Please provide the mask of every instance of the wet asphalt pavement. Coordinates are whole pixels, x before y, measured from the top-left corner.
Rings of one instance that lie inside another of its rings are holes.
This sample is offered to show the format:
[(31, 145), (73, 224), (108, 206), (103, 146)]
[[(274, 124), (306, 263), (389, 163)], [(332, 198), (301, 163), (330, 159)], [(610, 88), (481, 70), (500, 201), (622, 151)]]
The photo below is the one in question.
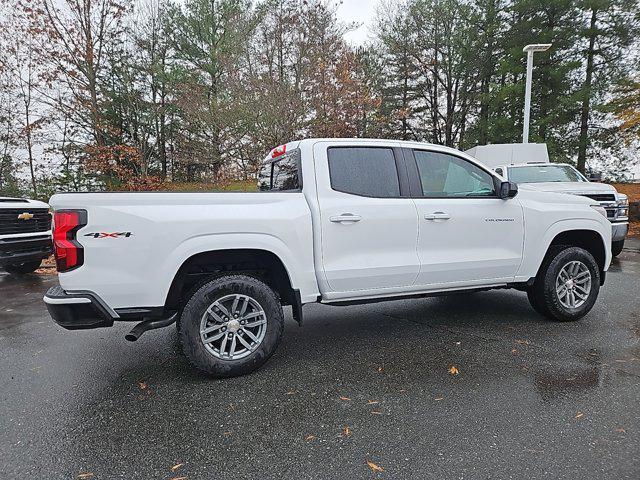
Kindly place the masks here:
[(147, 333), (134, 345), (123, 339), (131, 323), (100, 330), (68, 332), (52, 323), (40, 298), (56, 277), (27, 276), (19, 280), (0, 273), (0, 427), (0, 474), (1, 478), (70, 479), (284, 479), (383, 478), (396, 479), (453, 478), (640, 478), (640, 253), (625, 251), (612, 267), (594, 310), (582, 322), (562, 324), (545, 321), (530, 308), (523, 292), (499, 291), (348, 307), (306, 306), (304, 327), (300, 328), (288, 317), (284, 338), (276, 354), (264, 367), (251, 376), (221, 381), (205, 378), (191, 370), (179, 352), (174, 327)]

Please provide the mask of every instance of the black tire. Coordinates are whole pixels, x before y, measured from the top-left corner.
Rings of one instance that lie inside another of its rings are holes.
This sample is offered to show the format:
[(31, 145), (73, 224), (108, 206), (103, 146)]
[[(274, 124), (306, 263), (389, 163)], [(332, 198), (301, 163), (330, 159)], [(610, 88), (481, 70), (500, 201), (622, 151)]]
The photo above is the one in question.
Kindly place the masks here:
[(40, 267), (41, 261), (40, 260), (36, 261), (27, 262), (13, 265), (8, 265), (3, 268), (10, 274), (20, 275), (32, 273)]
[(526, 292), (529, 302), (533, 309), (539, 314), (543, 316), (548, 317), (550, 314), (543, 304), (540, 303), (535, 295), (534, 291), (534, 287), (529, 287)]
[(615, 258), (616, 257), (621, 254), (624, 247), (625, 239), (622, 240), (612, 242), (612, 254)]
[[(278, 297), (274, 291), (264, 283), (256, 278), (244, 275), (229, 275), (219, 277), (205, 284), (190, 296), (182, 312), (178, 333), (183, 353), (194, 367), (206, 374), (218, 378), (225, 378), (239, 376), (251, 373), (265, 363), (275, 351), (281, 339), (284, 326), (283, 310)], [(207, 348), (201, 338), (200, 331), (201, 322), (208, 308), (221, 298), (234, 294), (245, 295), (255, 300), (263, 310), (266, 318), (266, 329), (264, 337), (257, 347), (246, 357), (238, 359), (223, 359), (216, 356)]]
[[(600, 285), (600, 272), (594, 257), (587, 251), (578, 247), (568, 247), (554, 247), (546, 256), (536, 278), (533, 286), (528, 292), (528, 296), (533, 308), (542, 315), (548, 318), (559, 321), (573, 321), (581, 319), (591, 310), (598, 296)], [(583, 304), (575, 308), (571, 308), (562, 304), (556, 290), (556, 279), (564, 266), (575, 261), (581, 262), (587, 268), (591, 276), (591, 282), (589, 294)]]

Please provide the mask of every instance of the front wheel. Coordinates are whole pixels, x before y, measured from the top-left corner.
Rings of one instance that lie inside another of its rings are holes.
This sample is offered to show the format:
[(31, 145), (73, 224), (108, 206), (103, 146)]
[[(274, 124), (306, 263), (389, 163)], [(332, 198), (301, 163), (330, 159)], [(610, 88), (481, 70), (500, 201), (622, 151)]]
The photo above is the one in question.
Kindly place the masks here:
[(28, 262), (12, 265), (8, 265), (4, 267), (7, 272), (11, 274), (21, 275), (26, 274), (32, 273), (40, 267), (41, 261), (40, 260), (36, 261)]
[(623, 239), (621, 240), (612, 242), (612, 256), (617, 257), (622, 251), (624, 247), (625, 240)]
[(592, 308), (598, 296), (600, 285), (600, 274), (598, 266), (593, 256), (586, 250), (576, 247), (559, 247), (549, 252), (543, 263), (532, 287), (528, 293), (529, 299), (534, 309), (542, 315), (555, 320), (564, 321), (575, 321), (585, 316)]
[(274, 291), (263, 282), (253, 277), (242, 275), (230, 275), (217, 278), (205, 284), (190, 297), (182, 313), (178, 332), (183, 351), (192, 365), (205, 373), (218, 378), (239, 376), (250, 373), (265, 363), (274, 352), (281, 340), (284, 324), (282, 307)]

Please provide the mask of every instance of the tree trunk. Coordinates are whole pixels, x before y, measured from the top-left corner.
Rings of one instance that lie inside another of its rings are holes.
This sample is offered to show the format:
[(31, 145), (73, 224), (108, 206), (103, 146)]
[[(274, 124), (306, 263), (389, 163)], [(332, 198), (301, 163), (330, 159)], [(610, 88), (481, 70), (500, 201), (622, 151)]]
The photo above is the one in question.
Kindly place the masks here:
[(596, 29), (597, 21), (597, 8), (592, 6), (589, 35), (589, 45), (587, 53), (587, 57), (586, 76), (583, 91), (583, 97), (582, 101), (580, 125), (579, 147), (577, 164), (577, 168), (581, 173), (585, 174), (587, 148), (588, 146), (588, 125), (590, 113), (590, 97), (592, 85), (594, 66), (595, 44), (597, 33)]
[(26, 87), (29, 89), (29, 93), (25, 101), (25, 121), (26, 143), (30, 171), (32, 191), (35, 199), (37, 196), (37, 186), (35, 174), (34, 163), (32, 139), (32, 126), (30, 120), (30, 92), (31, 88), (30, 79), (29, 80), (29, 85)]

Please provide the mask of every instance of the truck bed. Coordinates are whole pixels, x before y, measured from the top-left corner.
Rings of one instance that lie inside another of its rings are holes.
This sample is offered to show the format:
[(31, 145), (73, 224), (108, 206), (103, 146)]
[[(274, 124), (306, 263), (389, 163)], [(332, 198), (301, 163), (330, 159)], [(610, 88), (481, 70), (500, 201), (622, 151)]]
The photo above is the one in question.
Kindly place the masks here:
[(172, 281), (180, 266), (193, 255), (209, 250), (220, 249), (249, 249), (264, 248), (278, 255), (285, 264), (290, 266), (288, 274), (301, 286), (301, 294), (314, 297), (317, 293), (313, 261), (313, 242), (310, 210), (303, 194), (298, 192), (206, 193), (79, 193), (59, 194), (52, 197), (50, 203), (54, 209), (83, 209), (87, 211), (88, 224), (79, 231), (77, 237), (84, 250), (84, 265), (77, 269), (60, 274), (60, 284), (67, 291), (80, 291), (91, 285), (93, 291), (115, 309), (135, 306), (154, 307), (163, 306)]

